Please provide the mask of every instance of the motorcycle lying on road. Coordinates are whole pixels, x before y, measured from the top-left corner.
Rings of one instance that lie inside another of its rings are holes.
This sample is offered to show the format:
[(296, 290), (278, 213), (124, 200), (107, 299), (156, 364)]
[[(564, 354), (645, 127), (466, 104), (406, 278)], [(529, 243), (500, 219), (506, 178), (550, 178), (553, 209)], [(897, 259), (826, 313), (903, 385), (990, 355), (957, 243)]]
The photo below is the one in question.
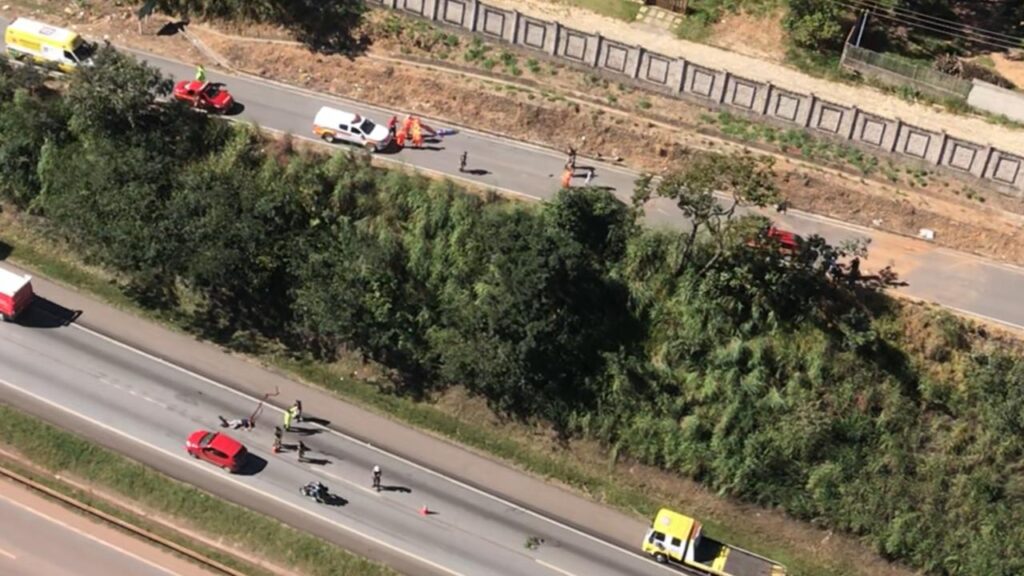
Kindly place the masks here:
[(318, 481), (312, 481), (300, 488), (300, 493), (305, 496), (314, 499), (317, 503), (326, 504), (331, 500), (331, 496), (326, 485)]

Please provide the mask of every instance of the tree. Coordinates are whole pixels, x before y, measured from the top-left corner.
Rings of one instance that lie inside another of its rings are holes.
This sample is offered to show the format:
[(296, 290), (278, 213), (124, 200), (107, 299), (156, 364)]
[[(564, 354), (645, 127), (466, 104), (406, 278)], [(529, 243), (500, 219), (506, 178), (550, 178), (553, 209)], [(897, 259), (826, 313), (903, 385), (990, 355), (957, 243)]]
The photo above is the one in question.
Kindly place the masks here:
[(150, 127), (148, 122), (157, 117), (156, 98), (169, 95), (172, 87), (171, 81), (163, 78), (158, 70), (108, 46), (97, 51), (94, 66), (82, 68), (73, 75), (66, 97), (72, 131), (81, 136), (93, 134), (109, 137), (131, 136), (143, 133)]
[(840, 21), (847, 10), (841, 3), (830, 0), (789, 0), (789, 10), (784, 22), (792, 40), (797, 46), (810, 50), (835, 49), (843, 43), (843, 29)]
[[(689, 221), (691, 227), (688, 234), (679, 236), (682, 245), (677, 266), (677, 271), (690, 264), (698, 236), (703, 231), (708, 231), (714, 248), (712, 257), (704, 264), (705, 271), (722, 255), (727, 240), (724, 228), (732, 219), (741, 205), (764, 207), (779, 200), (779, 193), (774, 181), (773, 160), (769, 157), (757, 157), (749, 154), (729, 155), (697, 151), (686, 160), (681, 168), (669, 173), (657, 185), (656, 192), (658, 196), (674, 200), (682, 213)], [(648, 181), (641, 179), (640, 192), (634, 195), (634, 203), (649, 196)], [(723, 193), (727, 198), (719, 202), (715, 193)]]

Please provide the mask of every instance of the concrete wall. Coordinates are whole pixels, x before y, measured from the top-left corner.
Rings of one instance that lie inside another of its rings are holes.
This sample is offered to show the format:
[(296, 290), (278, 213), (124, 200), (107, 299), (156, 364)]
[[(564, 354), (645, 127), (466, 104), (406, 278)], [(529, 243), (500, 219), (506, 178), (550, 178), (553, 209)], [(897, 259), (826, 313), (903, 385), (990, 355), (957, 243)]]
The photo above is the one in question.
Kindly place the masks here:
[(981, 81), (975, 79), (967, 101), (970, 106), (998, 115), (1003, 115), (1012, 120), (1019, 122), (1024, 122), (1024, 94)]
[[(1024, 196), (1024, 158), (979, 142), (966, 141), (904, 123), (897, 118), (886, 118), (861, 111), (856, 107), (823, 100), (815, 96), (733, 75), (726, 71), (705, 67), (681, 58), (671, 57), (553, 22), (528, 17), (515, 10), (505, 10), (477, 0), (367, 0), (370, 5), (428, 19), (438, 24), (477, 34), (488, 40), (507, 43), (582, 69), (594, 71), (617, 81), (714, 108), (736, 112), (755, 120), (767, 120), (779, 125), (802, 129), (876, 152), (892, 154), (962, 176), (980, 179), (1007, 194)], [(992, 99), (991, 91), (982, 87), (977, 98)], [(1024, 105), (1015, 109), (1024, 115)], [(1008, 107), (999, 113), (1010, 115)]]

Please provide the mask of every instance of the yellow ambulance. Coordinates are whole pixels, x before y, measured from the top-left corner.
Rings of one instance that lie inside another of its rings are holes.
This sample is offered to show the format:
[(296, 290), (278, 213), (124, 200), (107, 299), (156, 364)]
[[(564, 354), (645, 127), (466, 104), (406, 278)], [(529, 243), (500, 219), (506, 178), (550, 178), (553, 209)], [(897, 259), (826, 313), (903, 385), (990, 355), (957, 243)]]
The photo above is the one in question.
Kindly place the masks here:
[(76, 32), (25, 18), (18, 18), (7, 26), (4, 38), (7, 53), (14, 60), (30, 60), (38, 64), (59, 69), (65, 72), (70, 72), (81, 66), (92, 65), (92, 56), (96, 48), (95, 44), (87, 41)]

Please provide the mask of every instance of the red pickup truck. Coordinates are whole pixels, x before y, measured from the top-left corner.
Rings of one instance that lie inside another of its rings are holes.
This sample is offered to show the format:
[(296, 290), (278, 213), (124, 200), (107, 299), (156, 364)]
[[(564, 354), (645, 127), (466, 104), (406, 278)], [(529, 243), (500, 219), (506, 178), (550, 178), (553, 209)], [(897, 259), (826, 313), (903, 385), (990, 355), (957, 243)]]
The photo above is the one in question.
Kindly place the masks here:
[(30, 276), (19, 274), (0, 268), (0, 321), (12, 321), (32, 303), (34, 295)]

